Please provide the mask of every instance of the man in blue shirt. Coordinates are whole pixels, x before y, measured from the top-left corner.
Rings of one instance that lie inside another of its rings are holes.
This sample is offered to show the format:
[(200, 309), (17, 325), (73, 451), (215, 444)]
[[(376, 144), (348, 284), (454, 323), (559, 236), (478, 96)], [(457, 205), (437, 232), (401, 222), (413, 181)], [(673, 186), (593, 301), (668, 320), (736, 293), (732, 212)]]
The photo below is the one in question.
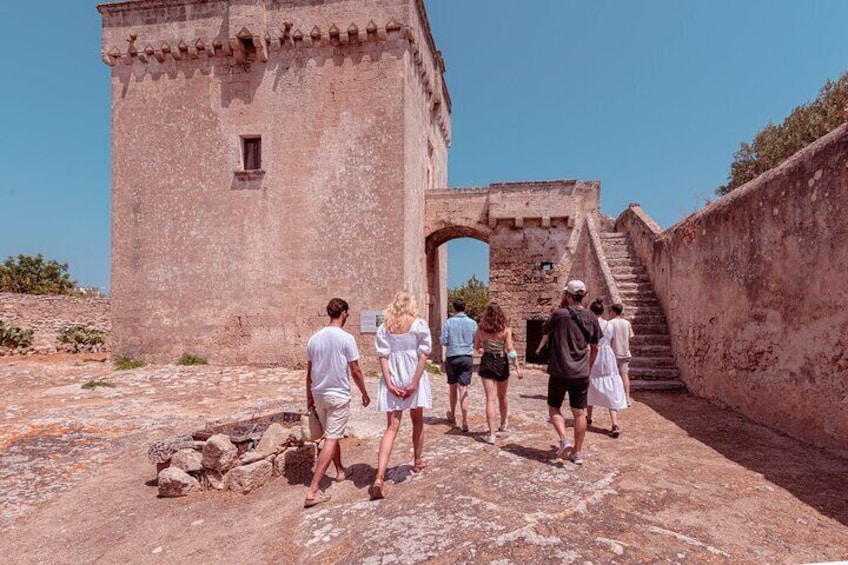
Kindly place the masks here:
[(456, 314), (447, 320), (441, 333), (440, 340), (441, 344), (446, 346), (446, 362), (447, 382), (450, 388), (449, 395), (450, 408), (447, 412), (447, 418), (450, 423), (456, 424), (456, 416), (455, 411), (458, 398), (462, 416), (462, 431), (468, 432), (468, 397), (467, 388), (470, 384), (473, 371), (473, 351), (474, 337), (477, 330), (477, 323), (465, 314), (466, 305), (463, 299), (457, 298), (452, 304)]

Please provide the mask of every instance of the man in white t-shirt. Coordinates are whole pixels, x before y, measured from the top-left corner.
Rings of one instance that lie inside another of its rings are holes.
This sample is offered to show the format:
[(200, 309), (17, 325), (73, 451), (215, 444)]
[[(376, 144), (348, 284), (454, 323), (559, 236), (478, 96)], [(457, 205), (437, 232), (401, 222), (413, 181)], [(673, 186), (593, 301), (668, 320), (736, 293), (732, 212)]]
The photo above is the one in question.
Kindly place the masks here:
[(612, 344), (619, 371), (623, 381), (628, 407), (631, 403), (630, 396), (629, 366), (631, 358), (630, 345), (630, 341), (634, 335), (631, 323), (627, 320), (621, 317), (623, 310), (623, 304), (614, 304), (611, 308), (611, 313), (609, 322), (613, 329), (614, 335)]
[(367, 407), (370, 403), (363, 376), (358, 363), (359, 353), (353, 336), (342, 329), (349, 316), (349, 307), (346, 301), (334, 297), (327, 305), (327, 312), (330, 318), (330, 324), (313, 335), (307, 343), (308, 365), (306, 384), (307, 408), (315, 410), (324, 430), (324, 448), (320, 451), (314, 475), (303, 506), (308, 508), (329, 500), (331, 495), (318, 491), (319, 485), (332, 460), (336, 468), (336, 481), (343, 481), (346, 477), (346, 472), (341, 460), (341, 447), (338, 441), (343, 437), (350, 412), (350, 381), (352, 377), (362, 396), (362, 406)]

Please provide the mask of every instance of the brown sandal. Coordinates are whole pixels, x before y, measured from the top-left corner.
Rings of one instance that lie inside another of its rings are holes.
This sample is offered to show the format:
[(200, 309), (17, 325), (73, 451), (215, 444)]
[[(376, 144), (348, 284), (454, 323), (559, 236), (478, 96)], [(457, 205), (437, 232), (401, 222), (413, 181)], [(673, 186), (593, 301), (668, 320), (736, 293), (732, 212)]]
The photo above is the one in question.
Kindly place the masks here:
[(375, 480), (375, 482), (369, 487), (368, 491), (370, 500), (378, 500), (386, 498), (383, 491), (383, 480)]

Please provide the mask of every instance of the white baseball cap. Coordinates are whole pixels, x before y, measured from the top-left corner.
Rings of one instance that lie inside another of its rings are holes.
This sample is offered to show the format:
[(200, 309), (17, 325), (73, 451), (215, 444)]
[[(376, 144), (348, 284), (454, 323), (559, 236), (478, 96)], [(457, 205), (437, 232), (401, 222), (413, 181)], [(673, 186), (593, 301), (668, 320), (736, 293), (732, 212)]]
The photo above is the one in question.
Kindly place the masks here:
[(564, 290), (567, 294), (572, 295), (581, 295), (586, 293), (586, 286), (584, 282), (576, 279), (568, 282)]

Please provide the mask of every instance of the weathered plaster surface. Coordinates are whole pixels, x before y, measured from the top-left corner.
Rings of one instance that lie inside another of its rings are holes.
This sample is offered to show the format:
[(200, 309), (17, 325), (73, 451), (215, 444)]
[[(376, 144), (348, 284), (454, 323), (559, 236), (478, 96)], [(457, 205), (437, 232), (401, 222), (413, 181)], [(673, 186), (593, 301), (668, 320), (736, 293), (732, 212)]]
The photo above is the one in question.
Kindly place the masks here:
[[(446, 182), (447, 147), (450, 142), (450, 102), (443, 79), (444, 63), (434, 48), (422, 4), (414, 0), (268, 1), (143, 0), (103, 6), (103, 61), (112, 66), (113, 136), (113, 305), (116, 352), (163, 362), (190, 350), (219, 363), (303, 363), (306, 338), (325, 322), (324, 306), (330, 297), (344, 296), (353, 306), (348, 328), (359, 338), (361, 350), (371, 350), (373, 336), (359, 332), (360, 311), (383, 309), (396, 289), (408, 288), (427, 304), (422, 211), (428, 175), (433, 184)], [(259, 135), (262, 140), (262, 172), (242, 174), (241, 137)]]
[(638, 206), (629, 208), (618, 219), (618, 228), (627, 231), (650, 276), (667, 316), (674, 350), (688, 390), (731, 406), (755, 420), (822, 446), (848, 452), (848, 289), (848, 220), (848, 126), (842, 126), (774, 169), (662, 233)]
[(44, 295), (33, 295), (13, 293), (0, 293), (0, 320), (20, 328), (33, 331), (33, 351), (48, 353), (58, 350), (57, 339), (63, 328), (76, 325), (81, 325), (100, 330), (108, 334), (111, 330), (111, 321), (109, 299), (100, 297), (79, 297)]

